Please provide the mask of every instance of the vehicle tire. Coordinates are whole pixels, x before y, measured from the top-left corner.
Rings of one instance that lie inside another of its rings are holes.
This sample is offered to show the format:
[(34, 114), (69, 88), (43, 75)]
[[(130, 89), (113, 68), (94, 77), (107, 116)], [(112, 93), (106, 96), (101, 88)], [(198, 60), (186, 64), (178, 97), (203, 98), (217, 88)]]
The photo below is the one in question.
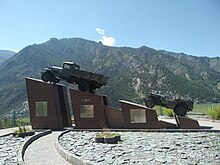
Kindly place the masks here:
[(55, 84), (59, 82), (61, 80), (57, 78), (53, 75), (52, 74), (51, 82), (53, 82)]
[(187, 112), (187, 110), (186, 106), (182, 105), (176, 105), (178, 106), (174, 107), (174, 113), (177, 115), (182, 116), (186, 116)]
[(59, 83), (60, 79), (56, 78), (55, 83)]
[(47, 71), (43, 73), (41, 77), (41, 79), (45, 82), (46, 82), (50, 81), (52, 77), (52, 73), (48, 71)]
[(155, 105), (154, 101), (152, 100), (154, 99), (148, 98), (145, 100), (145, 105), (150, 108), (153, 108)]
[(89, 85), (88, 81), (82, 80), (78, 83), (78, 89), (83, 92), (84, 92), (88, 91), (90, 86)]

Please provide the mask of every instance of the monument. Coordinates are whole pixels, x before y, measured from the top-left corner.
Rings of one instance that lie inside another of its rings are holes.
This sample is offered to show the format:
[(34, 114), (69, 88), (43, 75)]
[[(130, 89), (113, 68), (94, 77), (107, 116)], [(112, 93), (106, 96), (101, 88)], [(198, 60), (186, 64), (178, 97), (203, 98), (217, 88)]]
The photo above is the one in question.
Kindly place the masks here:
[[(190, 129), (200, 128), (197, 121), (179, 115), (175, 115), (175, 117), (177, 124), (167, 123), (169, 122), (159, 121), (155, 110), (149, 107), (123, 100), (119, 100), (121, 109), (114, 108), (108, 105), (108, 96), (97, 94), (95, 93), (96, 89), (101, 87), (107, 84), (108, 78), (100, 74), (80, 70), (80, 66), (72, 62), (64, 62), (62, 68), (56, 67), (48, 67), (42, 75), (42, 80), (30, 78), (26, 78), (26, 83), (30, 114), (30, 118), (33, 129), (42, 129), (49, 128), (53, 130), (62, 130), (66, 127), (72, 127), (69, 105), (72, 106), (75, 124), (75, 129), (101, 129), (105, 128), (120, 129), (167, 129), (171, 128)], [(61, 79), (62, 80), (79, 85), (78, 86), (79, 90), (66, 88), (66, 86), (58, 83)]]

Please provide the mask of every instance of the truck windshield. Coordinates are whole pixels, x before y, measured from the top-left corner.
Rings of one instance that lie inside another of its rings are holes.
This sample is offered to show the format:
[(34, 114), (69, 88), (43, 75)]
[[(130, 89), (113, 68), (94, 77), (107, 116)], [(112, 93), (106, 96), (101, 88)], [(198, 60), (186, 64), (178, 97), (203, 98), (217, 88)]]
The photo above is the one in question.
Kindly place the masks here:
[(70, 65), (66, 64), (64, 64), (63, 67), (65, 69), (70, 69)]

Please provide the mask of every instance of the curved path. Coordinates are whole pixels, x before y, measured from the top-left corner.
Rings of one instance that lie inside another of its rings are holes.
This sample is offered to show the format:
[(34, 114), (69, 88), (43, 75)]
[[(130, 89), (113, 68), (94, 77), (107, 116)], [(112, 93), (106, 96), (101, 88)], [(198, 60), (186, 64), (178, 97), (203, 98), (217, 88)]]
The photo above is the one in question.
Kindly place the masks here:
[(42, 165), (40, 164), (49, 165), (70, 165), (70, 163), (65, 160), (57, 151), (55, 147), (55, 143), (56, 139), (61, 132), (52, 132), (52, 133), (42, 137), (38, 139), (29, 145), (25, 152), (24, 159), (25, 164), (32, 165)]
[(10, 128), (0, 129), (0, 136), (3, 136), (14, 132), (17, 128), (18, 127), (12, 127), (14, 128)]

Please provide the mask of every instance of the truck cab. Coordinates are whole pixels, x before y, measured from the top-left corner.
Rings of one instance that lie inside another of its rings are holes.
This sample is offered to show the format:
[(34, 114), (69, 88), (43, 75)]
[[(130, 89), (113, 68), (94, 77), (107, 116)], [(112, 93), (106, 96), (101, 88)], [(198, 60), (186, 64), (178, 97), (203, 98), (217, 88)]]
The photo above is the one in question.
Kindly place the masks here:
[(67, 69), (70, 70), (75, 69), (79, 70), (80, 68), (81, 67), (73, 62), (64, 62), (63, 65), (63, 69)]

